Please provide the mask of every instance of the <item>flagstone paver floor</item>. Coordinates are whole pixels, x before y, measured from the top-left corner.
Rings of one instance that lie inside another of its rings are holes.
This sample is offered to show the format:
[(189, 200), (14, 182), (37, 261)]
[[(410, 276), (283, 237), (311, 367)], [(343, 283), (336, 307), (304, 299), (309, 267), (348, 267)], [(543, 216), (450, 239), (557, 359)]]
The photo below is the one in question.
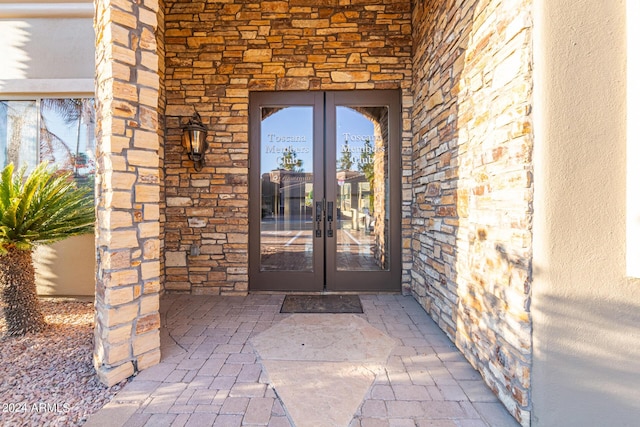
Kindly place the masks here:
[[(162, 327), (161, 331), (162, 355), (161, 363), (140, 373), (107, 405), (91, 417), (85, 425), (89, 427), (116, 426), (250, 426), (292, 427), (290, 414), (297, 408), (286, 408), (296, 401), (283, 402), (271, 384), (251, 339), (292, 315), (279, 313), (284, 295), (253, 294), (246, 297), (168, 295), (161, 299)], [(385, 295), (361, 295), (364, 312), (360, 317), (396, 341), (384, 368), (380, 369), (349, 424), (341, 427), (509, 427), (518, 425), (484, 383), (478, 374), (411, 296)]]

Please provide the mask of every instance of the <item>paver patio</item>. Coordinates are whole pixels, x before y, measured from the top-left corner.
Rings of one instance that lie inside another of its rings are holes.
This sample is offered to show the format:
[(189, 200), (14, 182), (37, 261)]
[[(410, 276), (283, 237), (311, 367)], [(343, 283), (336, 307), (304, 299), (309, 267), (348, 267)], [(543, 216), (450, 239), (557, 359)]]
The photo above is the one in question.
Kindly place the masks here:
[[(276, 389), (271, 386), (251, 339), (292, 315), (279, 313), (284, 295), (252, 294), (244, 297), (169, 295), (161, 300), (162, 324), (162, 363), (140, 373), (107, 405), (89, 419), (85, 426), (230, 426), (257, 425), (277, 427), (294, 426), (289, 415), (295, 408), (287, 408), (293, 401), (282, 402)], [(364, 314), (359, 315), (371, 325), (393, 338), (397, 343), (383, 368), (379, 370), (376, 377), (350, 422), (349, 427), (409, 426), (428, 427), (498, 427), (519, 425), (509, 414), (466, 360), (411, 296), (385, 295), (361, 295)]]

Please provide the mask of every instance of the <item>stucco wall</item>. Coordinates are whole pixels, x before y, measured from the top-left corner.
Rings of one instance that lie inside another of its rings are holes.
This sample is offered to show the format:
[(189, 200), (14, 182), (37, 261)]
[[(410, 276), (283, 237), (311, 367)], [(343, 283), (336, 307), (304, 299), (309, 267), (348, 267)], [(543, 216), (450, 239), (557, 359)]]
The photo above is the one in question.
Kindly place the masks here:
[(33, 18), (26, 19), (14, 18), (0, 19), (0, 39), (4, 40), (0, 46), (0, 53), (3, 59), (3, 65), (0, 69), (0, 79), (43, 79), (66, 78), (93, 78), (94, 71), (93, 60), (94, 56), (93, 27), (92, 18), (59, 18), (55, 19)]
[(56, 243), (50, 246), (44, 246), (38, 247), (34, 254), (34, 260), (36, 271), (36, 277), (37, 291), (39, 295), (76, 296), (93, 296), (95, 292), (95, 238), (93, 234), (77, 236)]
[(94, 35), (92, 21), (93, 8), (91, 1), (55, 2), (50, 0), (41, 2), (25, 1), (20, 2), (0, 0), (0, 56), (3, 62), (0, 68), (0, 94), (22, 95), (35, 93), (42, 94), (47, 93), (70, 94), (93, 93), (94, 57)]
[[(250, 91), (297, 90), (403, 89), (403, 122), (404, 166), (410, 170), (410, 130), (409, 113), (411, 106), (411, 5), (409, 0), (341, 2), (334, 0), (321, 2), (305, 0), (271, 1), (179, 2), (168, 0), (165, 7), (166, 87), (166, 135), (164, 167), (167, 206), (164, 212), (166, 290), (212, 294), (246, 293), (248, 289), (248, 103)], [(196, 173), (181, 144), (181, 128), (196, 110), (209, 130), (209, 147), (204, 170)], [(190, 245), (198, 245), (201, 255), (189, 256)], [(408, 198), (403, 208), (403, 217), (408, 218), (410, 206)], [(405, 237), (410, 231), (408, 221), (405, 225)], [(409, 176), (403, 176), (406, 191)], [(409, 258), (405, 250), (404, 262)], [(405, 279), (409, 271), (405, 265)]]
[(640, 408), (640, 280), (625, 277), (625, 198), (626, 184), (625, 131), (625, 1), (580, 0), (575, 2), (535, 0), (535, 105), (543, 106), (535, 112), (534, 274), (532, 306), (533, 322), (533, 369), (532, 374), (533, 426), (596, 426), (637, 426)]
[(506, 1), (496, 0), (454, 3), (433, 0), (417, 4), (414, 9), (414, 22), (413, 197), (413, 248), (412, 288), (414, 295), (480, 373), (514, 417), (524, 425), (529, 425), (530, 410), (531, 320), (529, 312), (531, 269), (532, 132), (531, 123), (532, 80), (531, 19), (529, 0)]

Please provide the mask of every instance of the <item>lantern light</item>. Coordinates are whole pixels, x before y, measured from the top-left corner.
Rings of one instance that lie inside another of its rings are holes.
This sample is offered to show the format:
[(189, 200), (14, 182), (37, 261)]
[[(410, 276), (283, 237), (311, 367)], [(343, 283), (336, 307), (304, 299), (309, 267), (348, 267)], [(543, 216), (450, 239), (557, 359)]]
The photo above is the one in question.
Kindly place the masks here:
[(183, 128), (182, 141), (182, 145), (186, 148), (188, 156), (194, 163), (194, 167), (196, 171), (201, 171), (204, 165), (205, 155), (208, 145), (206, 141), (207, 133), (207, 129), (204, 125), (200, 115), (196, 111)]

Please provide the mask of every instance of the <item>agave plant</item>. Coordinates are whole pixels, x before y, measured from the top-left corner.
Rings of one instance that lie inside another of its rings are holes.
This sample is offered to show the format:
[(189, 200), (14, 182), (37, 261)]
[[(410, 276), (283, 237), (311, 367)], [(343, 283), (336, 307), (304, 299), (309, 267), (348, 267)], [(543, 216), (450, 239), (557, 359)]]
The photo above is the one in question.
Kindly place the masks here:
[(14, 174), (14, 165), (10, 164), (4, 168), (0, 176), (0, 302), (3, 306), (8, 335), (21, 335), (25, 333), (41, 331), (45, 326), (44, 318), (40, 310), (37, 297), (32, 253), (35, 245), (50, 244), (68, 237), (91, 232), (95, 221), (94, 206), (88, 189), (78, 188), (70, 173), (59, 174), (45, 162), (39, 165), (25, 178), (26, 167)]

